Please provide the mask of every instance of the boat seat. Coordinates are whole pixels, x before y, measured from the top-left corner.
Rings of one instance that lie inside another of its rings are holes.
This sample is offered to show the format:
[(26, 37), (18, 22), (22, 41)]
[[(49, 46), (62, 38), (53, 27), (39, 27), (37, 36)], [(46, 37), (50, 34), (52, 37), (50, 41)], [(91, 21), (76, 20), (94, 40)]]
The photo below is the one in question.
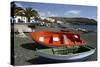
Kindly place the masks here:
[(39, 41), (44, 42), (44, 37), (39, 37)]
[(65, 44), (69, 44), (69, 40), (66, 35), (63, 35), (64, 43)]
[(67, 48), (65, 47), (54, 47), (56, 48), (52, 48), (53, 55), (54, 54), (61, 54), (68, 53)]
[(52, 44), (59, 45), (63, 44), (63, 36), (57, 35), (52, 35), (49, 40), (49, 43)]
[(60, 41), (59, 37), (53, 37), (53, 41)]

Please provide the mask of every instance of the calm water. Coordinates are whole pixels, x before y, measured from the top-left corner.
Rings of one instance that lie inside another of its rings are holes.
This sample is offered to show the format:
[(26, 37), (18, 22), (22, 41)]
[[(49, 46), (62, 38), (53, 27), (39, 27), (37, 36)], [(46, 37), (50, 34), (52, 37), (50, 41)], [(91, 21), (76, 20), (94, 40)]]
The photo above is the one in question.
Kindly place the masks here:
[(64, 24), (63, 26), (72, 28), (77, 29), (78, 28), (85, 29), (91, 31), (97, 32), (97, 25), (71, 25), (65, 24), (67, 25)]

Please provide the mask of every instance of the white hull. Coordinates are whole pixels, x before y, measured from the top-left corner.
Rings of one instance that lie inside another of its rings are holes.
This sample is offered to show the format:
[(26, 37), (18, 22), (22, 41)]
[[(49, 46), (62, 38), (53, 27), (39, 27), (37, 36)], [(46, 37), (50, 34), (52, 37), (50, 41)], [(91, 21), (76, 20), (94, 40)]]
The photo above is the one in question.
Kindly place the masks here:
[(43, 57), (56, 60), (76, 60), (81, 59), (87, 57), (91, 55), (95, 52), (96, 49), (90, 49), (92, 50), (80, 53), (73, 54), (61, 55), (53, 55), (41, 52), (42, 51), (37, 51), (37, 53), (36, 54), (42, 57)]

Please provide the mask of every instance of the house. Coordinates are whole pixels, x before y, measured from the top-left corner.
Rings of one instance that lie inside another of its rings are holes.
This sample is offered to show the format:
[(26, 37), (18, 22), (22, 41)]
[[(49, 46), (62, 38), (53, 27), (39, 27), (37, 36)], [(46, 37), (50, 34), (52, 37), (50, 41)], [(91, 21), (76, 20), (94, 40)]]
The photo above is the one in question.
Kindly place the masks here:
[(53, 22), (56, 20), (52, 18), (46, 18), (48, 21)]
[[(11, 23), (28, 23), (27, 18), (23, 16), (13, 16), (15, 17), (11, 17)], [(31, 17), (30, 19), (30, 23), (35, 22), (35, 21), (34, 17)]]
[(43, 20), (47, 18), (48, 17), (41, 16), (41, 20)]
[(22, 16), (13, 16), (15, 17), (11, 17), (12, 24), (13, 23), (27, 23), (27, 18)]
[(59, 23), (60, 24), (64, 22), (60, 21), (57, 21), (57, 23)]

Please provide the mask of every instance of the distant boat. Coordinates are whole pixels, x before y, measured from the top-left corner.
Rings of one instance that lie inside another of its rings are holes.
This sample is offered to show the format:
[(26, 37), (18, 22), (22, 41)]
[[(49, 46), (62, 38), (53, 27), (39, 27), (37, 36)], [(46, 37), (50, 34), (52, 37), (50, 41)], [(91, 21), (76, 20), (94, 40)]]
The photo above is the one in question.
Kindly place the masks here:
[(50, 59), (57, 60), (76, 60), (85, 58), (90, 56), (94, 53), (96, 49), (89, 46), (85, 45), (86, 43), (81, 39), (79, 34), (72, 32), (57, 32), (43, 31), (39, 31), (37, 32), (33, 32), (31, 33), (32, 37), (32, 38), (35, 42), (47, 47), (48, 47), (50, 48), (36, 49), (36, 55)]
[(70, 32), (56, 32), (44, 31), (40, 31), (38, 32), (33, 32), (31, 33), (32, 37), (33, 40), (38, 43), (45, 46), (52, 47), (57, 47), (60, 46), (58, 47), (63, 46), (80, 46), (86, 43), (81, 39), (79, 34), (78, 33)]

